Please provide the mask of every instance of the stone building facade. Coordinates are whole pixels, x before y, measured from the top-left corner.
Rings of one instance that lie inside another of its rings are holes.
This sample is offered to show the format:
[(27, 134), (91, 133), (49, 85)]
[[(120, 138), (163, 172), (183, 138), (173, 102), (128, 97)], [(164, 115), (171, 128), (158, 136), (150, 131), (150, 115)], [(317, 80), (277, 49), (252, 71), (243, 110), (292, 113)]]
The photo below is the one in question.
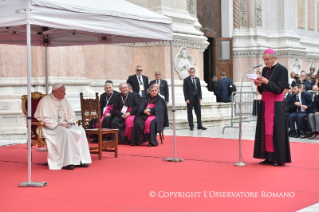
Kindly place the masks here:
[[(228, 123), (230, 116), (230, 103), (216, 103), (215, 97), (206, 87), (208, 80), (203, 78), (206, 71), (204, 65), (204, 52), (210, 45), (208, 37), (228, 37), (233, 39), (233, 79), (238, 85), (245, 70), (257, 64), (262, 63), (262, 54), (265, 49), (271, 47), (278, 53), (278, 60), (291, 71), (293, 66), (308, 71), (310, 67), (319, 68), (319, 0), (186, 0), (127, 0), (130, 2), (155, 12), (169, 17), (173, 19), (174, 59), (181, 53), (181, 49), (186, 48), (196, 70), (196, 74), (201, 80), (203, 94), (202, 115), (205, 126)], [(125, 82), (129, 75), (133, 75), (136, 65), (142, 65), (143, 73), (153, 80), (155, 70), (160, 70), (171, 86), (169, 42), (146, 43), (111, 45), (60, 47), (48, 48), (49, 92), (53, 83), (65, 83), (67, 90), (67, 97), (80, 118), (80, 108), (79, 93), (83, 92), (86, 97), (93, 96), (95, 92), (102, 93), (105, 80), (112, 79), (117, 90), (120, 82)], [(21, 110), (21, 96), (27, 93), (26, 46), (0, 45), (0, 139), (26, 138), (26, 126), (25, 117)], [(32, 91), (37, 91), (45, 93), (45, 72), (44, 47), (32, 47)], [(177, 128), (188, 127), (186, 107), (183, 96), (182, 87), (182, 80), (176, 67), (174, 79), (176, 98), (176, 120)], [(213, 14), (208, 19), (207, 23), (213, 22), (218, 29), (218, 34), (199, 22), (205, 9)], [(252, 83), (248, 79), (244, 84), (246, 90), (253, 90)]]

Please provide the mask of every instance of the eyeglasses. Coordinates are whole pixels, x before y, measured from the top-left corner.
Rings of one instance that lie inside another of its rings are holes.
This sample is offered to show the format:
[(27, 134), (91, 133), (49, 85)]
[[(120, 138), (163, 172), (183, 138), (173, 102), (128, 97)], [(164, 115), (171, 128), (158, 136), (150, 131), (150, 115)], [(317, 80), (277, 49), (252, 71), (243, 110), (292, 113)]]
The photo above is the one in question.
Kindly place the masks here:
[(162, 75), (160, 74), (155, 74), (158, 75)]
[(140, 70), (138, 70), (136, 71), (142, 72), (141, 68)]

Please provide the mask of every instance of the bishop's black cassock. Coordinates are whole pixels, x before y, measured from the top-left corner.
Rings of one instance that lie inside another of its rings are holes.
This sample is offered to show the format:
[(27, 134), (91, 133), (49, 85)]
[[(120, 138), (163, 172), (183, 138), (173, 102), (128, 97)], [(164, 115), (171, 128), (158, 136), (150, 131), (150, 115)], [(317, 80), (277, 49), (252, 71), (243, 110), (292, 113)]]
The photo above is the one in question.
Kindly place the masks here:
[[(283, 99), (279, 100), (278, 99), (274, 103), (272, 111), (265, 113), (265, 105), (267, 105), (267, 100), (261, 101), (259, 110), (258, 115), (255, 138), (254, 153), (253, 157), (256, 158), (267, 159), (270, 161), (274, 161), (282, 163), (290, 163), (291, 159), (289, 141), (288, 132), (288, 128), (285, 115), (285, 109)], [(288, 82), (288, 72), (286, 68), (277, 62), (272, 68), (264, 67), (262, 71), (262, 76), (268, 79), (269, 81), (268, 85), (262, 84), (258, 89), (259, 93), (265, 96), (269, 94), (275, 94), (275, 97), (284, 94), (282, 94)], [(273, 144), (273, 151), (266, 151), (266, 139), (269, 139), (265, 133), (265, 125), (270, 123), (265, 123), (265, 119), (273, 115), (273, 134), (271, 139)]]
[[(130, 145), (135, 145), (144, 143), (148, 141), (150, 146), (157, 146), (158, 144), (157, 137), (157, 133), (162, 131), (164, 128), (169, 126), (167, 110), (167, 105), (164, 99), (158, 95), (153, 98), (152, 99), (149, 94), (146, 97), (142, 98), (138, 108), (138, 111), (135, 118)], [(150, 113), (157, 117), (151, 121), (150, 128), (150, 132), (144, 134), (145, 122), (149, 116), (143, 113), (149, 103), (155, 103), (155, 107), (150, 108)]]
[[(103, 128), (110, 128), (110, 124), (112, 120), (114, 113), (114, 106), (115, 100), (119, 94), (119, 92), (113, 90), (112, 94), (108, 95), (105, 91), (104, 93), (100, 95), (100, 110), (101, 120), (102, 118), (104, 109), (107, 105), (109, 108), (109, 110), (108, 110), (111, 115), (112, 116), (108, 116), (104, 117), (102, 123), (101, 123)], [(97, 124), (97, 119), (92, 119), (90, 122), (90, 128), (94, 128), (98, 127)], [(110, 109), (111, 107), (111, 111)]]
[(126, 112), (130, 112), (131, 115), (135, 115), (138, 109), (139, 101), (139, 95), (129, 92), (128, 92), (126, 97), (122, 94), (118, 95), (118, 96), (114, 105), (114, 117), (111, 123), (111, 128), (115, 129), (119, 129), (118, 134), (118, 143), (125, 143), (124, 133), (125, 127), (125, 119), (122, 118), (123, 113), (121, 111), (124, 105), (125, 106), (130, 109)]

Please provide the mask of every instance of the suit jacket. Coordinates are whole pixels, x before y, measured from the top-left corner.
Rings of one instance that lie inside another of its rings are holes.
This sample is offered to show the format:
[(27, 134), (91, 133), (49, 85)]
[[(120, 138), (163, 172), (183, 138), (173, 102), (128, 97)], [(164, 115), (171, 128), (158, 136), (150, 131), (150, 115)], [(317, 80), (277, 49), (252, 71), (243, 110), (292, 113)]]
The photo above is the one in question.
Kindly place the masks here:
[[(163, 97), (164, 96), (166, 102), (169, 102), (169, 93), (168, 84), (166, 80), (161, 79), (160, 82), (160, 93)], [(151, 80), (149, 86), (155, 84), (156, 82), (156, 80), (152, 80), (152, 82)]]
[(315, 95), (313, 104), (313, 108), (312, 112), (315, 113), (315, 112), (319, 112), (319, 95)]
[[(192, 79), (189, 75), (189, 77), (185, 78), (183, 82), (183, 90), (185, 101), (187, 100), (194, 101), (195, 99), (194, 92), (194, 88), (195, 88), (192, 81)], [(198, 77), (195, 77), (195, 81), (197, 90), (197, 94), (196, 98), (197, 98), (196, 100), (202, 99), (202, 93), (201, 88), (200, 81)]]
[(285, 113), (286, 117), (289, 116), (290, 112), (291, 113), (295, 111), (292, 111), (290, 106), (292, 101), (292, 98), (293, 94), (289, 94), (289, 92), (285, 98), (284, 97), (284, 101)]
[[(106, 100), (107, 93), (105, 91), (104, 93), (100, 95), (100, 109), (101, 115), (103, 114), (103, 110), (106, 105), (107, 101)], [(113, 104), (113, 106), (116, 98), (117, 100), (117, 96), (119, 95), (119, 92), (113, 90), (113, 94), (110, 101), (109, 100), (109, 104)], [(113, 115), (114, 111), (114, 106), (111, 112), (110, 110), (110, 114)]]
[[(139, 94), (140, 90), (140, 87), (136, 74), (129, 76), (129, 77), (127, 81), (128, 84), (129, 82), (132, 87), (133, 91)], [(141, 75), (141, 77), (143, 81), (144, 91), (145, 95), (147, 95), (148, 83), (149, 85), (148, 77), (147, 77), (143, 75)]]
[[(307, 106), (307, 109), (305, 111), (307, 114), (311, 113), (313, 109), (312, 106), (313, 108), (312, 95), (310, 93), (306, 92), (302, 92), (301, 94), (301, 98), (302, 104), (303, 105)], [(290, 105), (290, 109), (292, 112), (296, 112), (297, 110), (297, 106), (293, 104), (297, 101), (296, 96), (294, 93), (292, 96), (292, 100)]]
[(229, 87), (232, 82), (232, 80), (231, 79), (227, 77), (224, 77), (218, 81), (218, 89), (217, 89), (219, 92), (219, 96), (220, 94), (219, 98), (220, 102), (230, 102), (230, 96), (228, 94)]

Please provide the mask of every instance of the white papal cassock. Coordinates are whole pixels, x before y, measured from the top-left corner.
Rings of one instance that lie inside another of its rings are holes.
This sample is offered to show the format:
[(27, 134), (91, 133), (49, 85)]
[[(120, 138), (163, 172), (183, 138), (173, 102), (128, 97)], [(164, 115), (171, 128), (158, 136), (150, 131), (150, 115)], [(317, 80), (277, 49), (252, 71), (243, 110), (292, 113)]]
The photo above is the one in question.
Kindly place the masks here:
[(56, 126), (60, 123), (66, 123), (75, 124), (76, 119), (75, 114), (69, 103), (66, 99), (58, 100), (52, 93), (42, 98), (38, 105), (36, 112), (34, 113), (34, 117), (38, 119), (39, 121), (43, 121), (45, 125), (43, 128), (43, 135), (46, 140), (48, 151), (48, 161), (49, 169), (56, 170), (60, 169), (65, 166), (70, 165), (78, 165), (86, 163), (92, 163), (88, 144), (86, 137), (86, 133), (82, 127), (72, 125), (71, 128), (67, 128), (60, 126)]

